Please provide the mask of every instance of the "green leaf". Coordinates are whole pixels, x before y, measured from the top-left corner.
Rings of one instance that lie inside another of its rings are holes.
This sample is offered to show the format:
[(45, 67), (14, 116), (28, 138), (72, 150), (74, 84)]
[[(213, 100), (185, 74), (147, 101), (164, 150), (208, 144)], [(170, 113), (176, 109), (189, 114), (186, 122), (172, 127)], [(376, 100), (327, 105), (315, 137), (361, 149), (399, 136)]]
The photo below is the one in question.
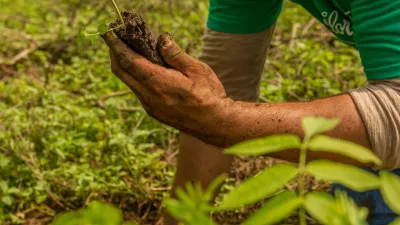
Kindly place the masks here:
[(175, 199), (172, 199), (168, 198), (163, 201), (163, 204), (169, 213), (173, 216), (177, 218), (178, 218), (183, 215), (183, 213), (186, 209), (185, 205), (181, 202)]
[(335, 190), (335, 195), (338, 209), (342, 214), (342, 220), (340, 221), (345, 221), (345, 224), (358, 225), (369, 225), (366, 221), (368, 214), (368, 208), (365, 207), (359, 208), (356, 204), (353, 199), (349, 198), (346, 192), (338, 190)]
[(9, 187), (7, 191), (8, 194), (20, 194), (21, 193), (21, 189), (20, 189), (16, 187)]
[(400, 225), (400, 217), (397, 217), (394, 221), (389, 224), (390, 225)]
[(102, 21), (98, 26), (98, 30), (97, 28), (98, 32), (102, 35), (105, 34), (108, 30), (108, 23), (105, 19), (105, 21)]
[(327, 193), (323, 192), (313, 192), (307, 195), (306, 194), (305, 204), (305, 208), (309, 214), (323, 224), (328, 224), (336, 218), (340, 218), (341, 216), (337, 208), (336, 202), (334, 198), (335, 197), (333, 197)]
[(184, 191), (185, 190), (179, 187), (176, 191), (177, 196), (181, 202), (187, 205), (195, 205), (195, 203), (196, 199), (189, 198), (191, 197)]
[(380, 183), (378, 177), (366, 171), (356, 167), (344, 164), (329, 161), (325, 160), (316, 160), (308, 163), (306, 167), (307, 172), (312, 175), (318, 179), (321, 179), (335, 182), (346, 186), (356, 191), (364, 191), (379, 188)]
[(79, 35), (78, 41), (82, 43), (86, 42), (87, 40), (88, 42), (88, 39), (85, 32), (84, 31), (85, 27), (82, 27), (82, 28)]
[(90, 36), (88, 37), (90, 42), (92, 46), (95, 46), (96, 45), (96, 41), (95, 36)]
[(297, 168), (293, 166), (284, 164), (280, 164), (266, 169), (257, 175), (252, 177), (240, 184), (234, 189), (226, 195), (217, 210), (224, 210), (233, 209), (241, 206), (253, 203), (265, 198), (281, 189), (282, 187), (296, 176), (297, 172)]
[(14, 202), (12, 197), (7, 195), (3, 196), (2, 196), (1, 200), (5, 205), (10, 206), (14, 203), (12, 202)]
[(43, 202), (47, 199), (48, 196), (46, 195), (38, 195), (40, 196), (36, 196), (35, 199), (37, 204), (39, 204)]
[(121, 211), (113, 205), (108, 203), (103, 203), (96, 201), (89, 203), (88, 208), (83, 211), (84, 215), (84, 216), (91, 224), (106, 225), (118, 225), (122, 223), (123, 219)]
[(400, 179), (398, 176), (391, 173), (387, 171), (382, 171), (380, 172), (381, 184), (381, 192), (384, 199), (387, 204), (396, 214), (400, 214)]
[(346, 156), (364, 163), (369, 163), (371, 162), (377, 165), (381, 165), (381, 160), (369, 149), (355, 143), (349, 141), (333, 138), (323, 135), (318, 135), (311, 139), (308, 145), (308, 148), (313, 151), (321, 151), (337, 153)]
[(0, 190), (3, 192), (7, 192), (8, 188), (8, 183), (7, 182), (2, 180), (1, 182), (0, 180)]
[(88, 221), (85, 220), (81, 211), (72, 211), (63, 213), (57, 215), (55, 220), (53, 221), (52, 225), (74, 225), (87, 224)]
[(9, 166), (9, 164), (11, 160), (5, 157), (4, 155), (0, 154), (0, 168), (5, 168), (8, 164)]
[(186, 205), (185, 203), (178, 201), (174, 199), (166, 199), (163, 203), (168, 212), (173, 216), (178, 219), (182, 221), (186, 224), (195, 225), (214, 225), (213, 221), (212, 220), (208, 215), (208, 214), (201, 210), (198, 210), (195, 206), (191, 205)]
[(302, 119), (302, 126), (306, 137), (310, 138), (315, 135), (317, 134), (326, 132), (331, 130), (336, 127), (339, 123), (339, 119), (328, 119), (321, 117), (306, 117)]
[(217, 188), (221, 186), (227, 177), (227, 174), (222, 174), (215, 179), (213, 181), (208, 187), (204, 195), (204, 200), (208, 202), (211, 201)]
[(273, 135), (265, 138), (255, 139), (247, 141), (242, 142), (231, 147), (226, 149), (224, 152), (227, 154), (234, 154), (241, 155), (254, 156), (272, 153), (290, 149), (298, 148), (302, 145), (299, 137), (295, 135), (287, 134), (283, 135)]
[(296, 193), (291, 191), (286, 191), (274, 197), (270, 200), (259, 210), (242, 223), (242, 225), (262, 225), (275, 224), (291, 215), (294, 211), (302, 205), (303, 201), (300, 197), (296, 196)]

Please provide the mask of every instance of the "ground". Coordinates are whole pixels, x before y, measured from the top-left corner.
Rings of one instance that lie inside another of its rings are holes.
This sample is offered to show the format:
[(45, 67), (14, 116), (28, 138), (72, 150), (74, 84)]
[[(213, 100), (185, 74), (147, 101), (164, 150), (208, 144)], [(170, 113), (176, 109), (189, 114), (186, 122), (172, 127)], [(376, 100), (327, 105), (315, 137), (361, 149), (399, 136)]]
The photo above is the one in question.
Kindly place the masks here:
[[(107, 19), (111, 21), (116, 18), (108, 1), (97, 2), (70, 0), (39, 1), (29, 0), (0, 0), (0, 101), (0, 220), (7, 224), (47, 224), (58, 213), (66, 210), (81, 208), (91, 201), (97, 199), (113, 203), (124, 211), (125, 219), (137, 221), (141, 224), (153, 224), (159, 217), (161, 199), (168, 194), (175, 169), (178, 142), (176, 130), (160, 124), (146, 115), (135, 97), (110, 71), (108, 51), (100, 38), (95, 38), (96, 43), (77, 43), (82, 26), (88, 32), (96, 32), (97, 25)], [(364, 85), (365, 80), (357, 51), (339, 42), (318, 22), (313, 19), (301, 8), (287, 1), (278, 22), (263, 75), (260, 102), (302, 101), (336, 94), (348, 89)], [(141, 14), (156, 32), (169, 31), (186, 51), (194, 57), (199, 55), (207, 13), (207, 1), (119, 0), (121, 8)], [(229, 179), (224, 187), (225, 191), (242, 180), (276, 162), (266, 158), (236, 160)], [(222, 224), (236, 224), (257, 206), (214, 216)], [(329, 184), (309, 179), (309, 189), (329, 190)], [(294, 183), (286, 187), (293, 189), (298, 184)], [(286, 223), (296, 223), (289, 219)]]

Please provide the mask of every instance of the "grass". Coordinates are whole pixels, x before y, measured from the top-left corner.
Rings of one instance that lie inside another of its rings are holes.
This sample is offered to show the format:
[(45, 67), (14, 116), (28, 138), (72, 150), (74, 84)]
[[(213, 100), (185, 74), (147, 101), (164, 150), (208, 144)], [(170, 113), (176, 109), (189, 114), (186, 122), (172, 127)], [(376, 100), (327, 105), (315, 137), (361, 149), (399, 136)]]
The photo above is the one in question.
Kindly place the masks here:
[[(65, 0), (45, 1), (23, 0), (0, 0), (0, 106), (0, 201), (0, 222), (29, 224), (33, 221), (43, 224), (51, 220), (57, 212), (79, 208), (96, 199), (112, 202), (124, 210), (127, 220), (147, 221), (158, 216), (161, 199), (167, 194), (175, 171), (174, 162), (178, 143), (176, 130), (158, 123), (145, 114), (135, 96), (127, 92), (128, 88), (111, 74), (107, 49), (100, 39), (95, 45), (78, 44), (76, 40), (83, 25), (95, 31), (97, 22), (116, 19), (108, 1), (100, 2)], [(357, 52), (334, 39), (319, 22), (314, 22), (304, 10), (291, 3), (286, 3), (278, 23), (263, 75), (260, 101), (274, 102), (307, 100), (339, 93), (345, 90), (363, 85), (365, 81)], [(156, 31), (169, 31), (186, 51), (195, 57), (199, 55), (207, 15), (207, 1), (174, 1), (171, 6), (168, 1), (154, 0), (125, 1), (119, 0), (120, 8), (141, 13)], [(15, 57), (22, 54), (22, 58)]]

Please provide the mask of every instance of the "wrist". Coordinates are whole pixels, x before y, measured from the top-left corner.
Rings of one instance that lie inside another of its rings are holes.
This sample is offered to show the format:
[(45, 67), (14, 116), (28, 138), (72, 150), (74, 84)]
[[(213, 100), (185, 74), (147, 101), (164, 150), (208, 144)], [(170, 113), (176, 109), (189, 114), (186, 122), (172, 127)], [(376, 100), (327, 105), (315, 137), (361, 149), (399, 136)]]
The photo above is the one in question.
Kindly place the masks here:
[(209, 136), (213, 137), (213, 141), (219, 143), (212, 143), (217, 145), (219, 147), (227, 147), (233, 144), (233, 140), (235, 136), (237, 123), (236, 118), (238, 118), (240, 113), (237, 102), (230, 98), (223, 98), (217, 103), (212, 113), (215, 116), (212, 116), (213, 119), (207, 122), (209, 129), (206, 130), (210, 131)]

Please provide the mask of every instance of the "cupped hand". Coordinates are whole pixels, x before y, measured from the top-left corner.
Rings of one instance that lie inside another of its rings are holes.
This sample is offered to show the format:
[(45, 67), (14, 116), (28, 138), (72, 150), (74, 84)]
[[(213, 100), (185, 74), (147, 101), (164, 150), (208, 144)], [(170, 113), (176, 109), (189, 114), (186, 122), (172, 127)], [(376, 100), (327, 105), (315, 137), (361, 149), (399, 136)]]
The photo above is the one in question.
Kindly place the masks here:
[(122, 80), (136, 95), (149, 115), (161, 122), (196, 136), (200, 136), (215, 135), (211, 130), (220, 129), (220, 125), (225, 116), (227, 108), (232, 101), (228, 98), (222, 85), (216, 75), (209, 66), (193, 58), (184, 52), (173, 40), (170, 35), (167, 34), (160, 37), (159, 47), (159, 51), (164, 59), (171, 68), (166, 68), (152, 63), (142, 56), (136, 53), (119, 39), (115, 37), (109, 32), (102, 37), (110, 48), (111, 66), (112, 72)]

